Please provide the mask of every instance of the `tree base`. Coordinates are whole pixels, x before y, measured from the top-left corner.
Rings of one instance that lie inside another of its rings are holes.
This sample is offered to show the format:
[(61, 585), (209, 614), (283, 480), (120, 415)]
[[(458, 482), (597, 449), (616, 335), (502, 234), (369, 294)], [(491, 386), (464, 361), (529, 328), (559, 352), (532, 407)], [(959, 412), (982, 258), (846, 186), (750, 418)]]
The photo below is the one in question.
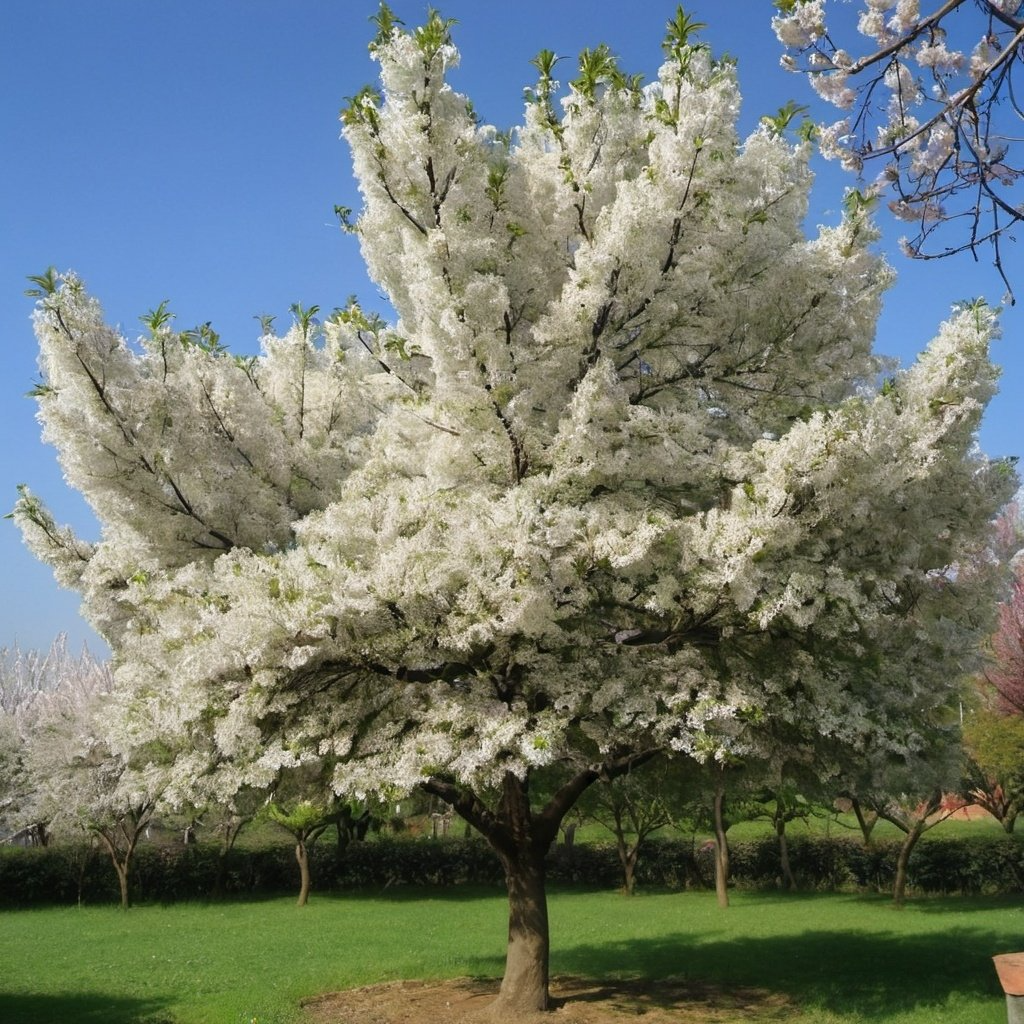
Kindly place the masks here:
[(739, 1013), (744, 1021), (777, 1021), (784, 1011), (797, 1009), (784, 995), (751, 988), (720, 987), (670, 979), (652, 981), (639, 979), (605, 980), (560, 976), (553, 979), (551, 1012), (496, 1016), (494, 1010), (499, 980), (464, 978), (439, 982), (404, 981), (366, 987), (317, 997), (302, 1004), (307, 1024), (345, 1024), (354, 1019), (366, 1024), (437, 1024), (488, 1024), (492, 1021), (555, 1022), (562, 1024), (634, 1024), (641, 1014), (645, 1024), (717, 1024), (736, 1020)]

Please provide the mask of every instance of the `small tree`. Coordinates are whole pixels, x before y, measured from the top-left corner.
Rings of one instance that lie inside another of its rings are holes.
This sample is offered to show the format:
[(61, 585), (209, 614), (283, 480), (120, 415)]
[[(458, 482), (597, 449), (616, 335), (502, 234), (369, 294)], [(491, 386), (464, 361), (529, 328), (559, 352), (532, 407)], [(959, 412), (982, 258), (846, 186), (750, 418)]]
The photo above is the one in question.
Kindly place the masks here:
[(305, 906), (308, 902), (311, 885), (309, 854), (316, 841), (328, 827), (341, 821), (343, 809), (335, 799), (325, 803), (318, 803), (308, 799), (302, 799), (283, 807), (273, 802), (267, 805), (266, 811), (268, 818), (292, 836), (295, 842), (295, 854), (300, 874), (300, 884), (297, 906)]
[(968, 794), (974, 803), (988, 811), (1000, 824), (1006, 833), (1011, 833), (1024, 802), (1024, 716), (1002, 714), (982, 704), (971, 712), (964, 728), (964, 741), (968, 757), (967, 774)]
[(166, 783), (166, 756), (149, 745), (141, 746), (130, 756), (117, 752), (106, 733), (106, 723), (114, 718), (111, 701), (108, 694), (69, 695), (58, 690), (56, 697), (37, 719), (26, 759), (26, 769), (34, 788), (34, 817), (49, 822), (52, 829), (67, 834), (93, 834), (107, 851), (118, 878), (121, 907), (127, 910), (130, 904), (130, 872), (138, 842), (149, 825)]
[(792, 890), (797, 888), (790, 861), (786, 826), (793, 821), (807, 821), (813, 812), (813, 806), (794, 783), (781, 782), (754, 793), (748, 812), (751, 818), (765, 818), (770, 822), (778, 842), (783, 889)]
[(893, 901), (898, 906), (902, 906), (905, 900), (910, 857), (919, 839), (924, 833), (946, 821), (965, 806), (965, 801), (960, 797), (945, 794), (936, 788), (921, 800), (904, 794), (893, 796), (872, 798), (872, 804), (878, 816), (896, 826), (904, 835), (897, 858), (893, 889)]
[[(875, 821), (886, 820), (904, 834), (898, 853), (893, 888), (893, 902), (900, 907), (905, 901), (910, 858), (922, 835), (941, 824), (964, 807), (967, 802), (960, 794), (963, 785), (961, 749), (958, 743), (959, 736), (953, 728), (933, 721), (926, 743), (923, 736), (921, 748), (901, 758), (867, 759), (862, 763), (857, 783), (853, 789), (855, 805), (861, 808), (858, 819), (864, 832), (866, 846)], [(865, 829), (865, 808), (872, 816), (872, 826)]]
[(222, 800), (210, 793), (201, 807), (190, 807), (189, 819), (201, 822), (208, 834), (217, 837), (217, 868), (213, 889), (214, 898), (224, 894), (228, 875), (229, 862), (237, 840), (243, 829), (253, 821), (264, 807), (268, 798), (267, 793), (246, 787)]
[(586, 817), (608, 830), (614, 837), (619, 860), (623, 873), (623, 892), (627, 895), (634, 895), (637, 864), (644, 845), (653, 834), (674, 823), (679, 815), (678, 765), (668, 763), (659, 758), (658, 763), (637, 773), (629, 773), (590, 788), (581, 809)]
[(26, 764), (30, 744), (43, 723), (63, 713), (74, 714), (95, 696), (112, 688), (113, 678), (108, 665), (98, 660), (84, 646), (80, 655), (74, 656), (68, 651), (66, 635), (60, 634), (46, 651), (22, 650), (16, 645), (10, 648), (0, 648), (0, 826), (6, 820), (7, 828), (26, 838), (33, 845), (46, 845), (49, 837), (49, 821), (41, 816), (41, 805), (35, 797), (37, 787)]

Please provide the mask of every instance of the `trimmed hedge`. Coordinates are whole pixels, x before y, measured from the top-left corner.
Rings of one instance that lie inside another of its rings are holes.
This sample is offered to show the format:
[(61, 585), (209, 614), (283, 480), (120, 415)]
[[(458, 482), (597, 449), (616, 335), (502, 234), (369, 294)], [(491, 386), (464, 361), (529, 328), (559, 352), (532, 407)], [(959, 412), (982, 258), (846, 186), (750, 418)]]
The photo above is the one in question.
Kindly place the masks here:
[[(367, 888), (381, 890), (397, 886), (501, 885), (503, 876), (497, 857), (480, 838), (399, 838), (380, 836), (339, 849), (334, 844), (321, 842), (310, 851), (313, 892)], [(141, 846), (131, 869), (134, 900), (160, 902), (228, 896), (280, 895), (298, 891), (298, 870), (290, 845), (232, 851), (223, 861), (217, 848), (201, 844), (190, 846)], [(116, 876), (105, 853), (89, 846), (59, 845), (32, 849), (0, 847), (0, 907), (85, 903), (115, 903), (119, 898)], [(941, 894), (1024, 893), (1024, 838), (988, 835), (928, 838), (917, 845), (910, 861), (909, 882), (912, 892)], [(883, 840), (866, 847), (851, 837), (796, 837), (789, 842), (791, 868), (801, 890), (887, 891), (891, 888), (899, 843)], [(663, 838), (644, 845), (637, 868), (637, 885), (660, 889), (713, 888), (713, 859), (711, 845)], [(549, 858), (548, 879), (558, 885), (598, 888), (621, 887), (622, 873), (613, 844), (583, 844), (554, 847)], [(767, 838), (730, 844), (732, 884), (746, 888), (776, 888), (782, 884), (777, 840)]]

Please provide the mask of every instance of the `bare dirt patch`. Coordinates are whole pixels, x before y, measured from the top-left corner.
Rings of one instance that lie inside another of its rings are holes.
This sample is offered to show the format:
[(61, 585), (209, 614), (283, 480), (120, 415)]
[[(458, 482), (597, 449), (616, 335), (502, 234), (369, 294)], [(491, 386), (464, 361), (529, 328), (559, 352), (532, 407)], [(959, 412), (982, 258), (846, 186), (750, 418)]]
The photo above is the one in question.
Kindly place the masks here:
[[(791, 1019), (796, 1007), (784, 996), (750, 988), (723, 988), (670, 979), (655, 982), (633, 979), (598, 980), (560, 975), (552, 980), (551, 991), (554, 1002), (553, 1012), (529, 1018), (554, 1024), (618, 1024), (643, 1018), (644, 1024), (730, 1024), (737, 1021), (770, 1022)], [(403, 981), (365, 987), (316, 997), (303, 1004), (308, 1024), (468, 1024), (496, 1019), (489, 1011), (498, 989), (498, 981), (464, 978), (437, 982)]]

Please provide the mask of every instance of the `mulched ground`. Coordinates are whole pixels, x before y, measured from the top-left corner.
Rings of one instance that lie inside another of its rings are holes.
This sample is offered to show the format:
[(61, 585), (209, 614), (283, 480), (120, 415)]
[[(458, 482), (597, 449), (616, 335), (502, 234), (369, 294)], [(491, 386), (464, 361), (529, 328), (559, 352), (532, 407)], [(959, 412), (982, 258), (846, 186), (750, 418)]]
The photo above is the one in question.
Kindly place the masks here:
[[(553, 1024), (624, 1024), (642, 1017), (645, 1024), (731, 1024), (735, 1022), (772, 1022), (788, 1020), (796, 1009), (786, 997), (754, 989), (724, 989), (671, 979), (654, 982), (639, 980), (598, 980), (567, 976), (552, 978), (551, 991), (555, 1004), (551, 1013), (531, 1016), (533, 1020), (546, 1020)], [(497, 993), (499, 981), (465, 978), (438, 982), (403, 981), (376, 985), (321, 996), (304, 1003), (308, 1024), (459, 1024), (496, 1019), (488, 1010)]]

